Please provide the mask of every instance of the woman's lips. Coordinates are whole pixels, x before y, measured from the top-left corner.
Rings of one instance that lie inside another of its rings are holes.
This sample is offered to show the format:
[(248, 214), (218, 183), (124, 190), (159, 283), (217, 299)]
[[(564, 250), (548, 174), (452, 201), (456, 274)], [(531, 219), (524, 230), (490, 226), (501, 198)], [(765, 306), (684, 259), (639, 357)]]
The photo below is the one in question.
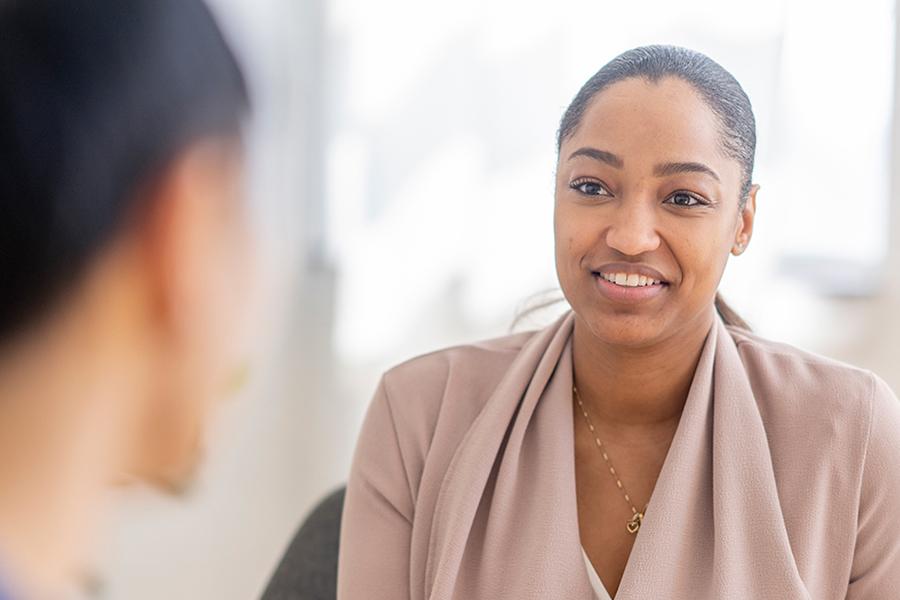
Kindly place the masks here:
[[(656, 282), (652, 283), (649, 281), (644, 285), (622, 285), (609, 281), (600, 273), (595, 273), (592, 274), (596, 286), (603, 296), (614, 302), (624, 304), (634, 304), (651, 300), (659, 296), (665, 292), (669, 285), (664, 282)], [(634, 278), (630, 279), (633, 283)]]

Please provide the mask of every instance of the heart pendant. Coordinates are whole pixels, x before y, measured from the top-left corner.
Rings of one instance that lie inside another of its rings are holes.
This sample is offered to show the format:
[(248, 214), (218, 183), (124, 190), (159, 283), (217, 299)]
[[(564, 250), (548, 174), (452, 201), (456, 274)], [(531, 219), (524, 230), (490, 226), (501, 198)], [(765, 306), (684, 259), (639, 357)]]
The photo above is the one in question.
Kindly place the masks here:
[(633, 515), (633, 516), (626, 525), (627, 531), (631, 534), (637, 533), (640, 528), (643, 514), (639, 512)]

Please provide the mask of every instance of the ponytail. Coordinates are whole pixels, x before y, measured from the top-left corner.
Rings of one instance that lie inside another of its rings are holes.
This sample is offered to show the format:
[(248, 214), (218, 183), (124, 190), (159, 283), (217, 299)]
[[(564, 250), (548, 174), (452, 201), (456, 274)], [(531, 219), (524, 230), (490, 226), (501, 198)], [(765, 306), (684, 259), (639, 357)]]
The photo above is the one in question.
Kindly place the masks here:
[(718, 313), (725, 323), (727, 325), (751, 331), (751, 327), (744, 321), (742, 317), (728, 305), (719, 293), (717, 293), (715, 299), (715, 306)]

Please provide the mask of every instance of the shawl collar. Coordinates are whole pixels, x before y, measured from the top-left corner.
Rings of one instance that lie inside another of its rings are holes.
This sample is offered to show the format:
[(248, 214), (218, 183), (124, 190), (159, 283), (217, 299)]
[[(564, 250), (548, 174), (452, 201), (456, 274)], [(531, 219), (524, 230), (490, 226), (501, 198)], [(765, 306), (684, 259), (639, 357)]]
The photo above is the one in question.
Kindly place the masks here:
[[(457, 449), (440, 488), (433, 518), (425, 575), (425, 593), (430, 600), (564, 598), (591, 600), (593, 596), (581, 553), (575, 494), (571, 336), (575, 319), (571, 311), (527, 341)], [(792, 555), (780, 506), (765, 429), (737, 347), (721, 319), (716, 317), (705, 343), (682, 414), (620, 584), (615, 599), (777, 598), (787, 600), (809, 598)], [(485, 569), (483, 565), (506, 565), (500, 569)]]

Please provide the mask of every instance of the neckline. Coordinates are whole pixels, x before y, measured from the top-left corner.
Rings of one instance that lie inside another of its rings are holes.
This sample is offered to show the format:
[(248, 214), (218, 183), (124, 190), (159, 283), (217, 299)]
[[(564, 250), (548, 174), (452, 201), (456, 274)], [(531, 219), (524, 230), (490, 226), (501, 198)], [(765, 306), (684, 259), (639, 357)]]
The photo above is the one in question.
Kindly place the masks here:
[[(647, 551), (644, 547), (647, 543), (648, 534), (652, 539), (655, 516), (653, 509), (654, 499), (663, 494), (670, 485), (668, 480), (676, 475), (669, 472), (676, 467), (672, 451), (685, 435), (684, 430), (688, 427), (683, 411), (659, 475), (649, 498), (640, 532), (628, 556), (617, 594), (625, 589), (625, 596), (629, 595), (628, 591), (633, 585), (630, 581), (637, 575), (633, 572), (639, 568), (636, 563), (640, 560), (637, 556)], [(707, 334), (688, 394), (685, 409), (702, 401), (702, 397), (712, 394), (712, 377), (719, 322), (716, 318)], [(573, 449), (571, 453), (572, 485), (572, 498), (575, 503), (576, 531), (578, 531), (578, 516), (576, 496), (574, 441), (574, 403), (569, 399), (571, 431)], [(599, 600), (612, 600), (579, 540), (579, 545), (589, 568), (587, 574), (595, 594), (599, 593), (592, 578), (596, 576), (602, 590), (606, 592), (606, 596), (599, 595)], [(567, 376), (574, 382), (574, 374), (570, 370)], [(571, 353), (571, 336), (567, 342)]]
[(588, 575), (588, 578), (598, 600), (613, 600), (591, 561), (582, 545), (581, 549)]

